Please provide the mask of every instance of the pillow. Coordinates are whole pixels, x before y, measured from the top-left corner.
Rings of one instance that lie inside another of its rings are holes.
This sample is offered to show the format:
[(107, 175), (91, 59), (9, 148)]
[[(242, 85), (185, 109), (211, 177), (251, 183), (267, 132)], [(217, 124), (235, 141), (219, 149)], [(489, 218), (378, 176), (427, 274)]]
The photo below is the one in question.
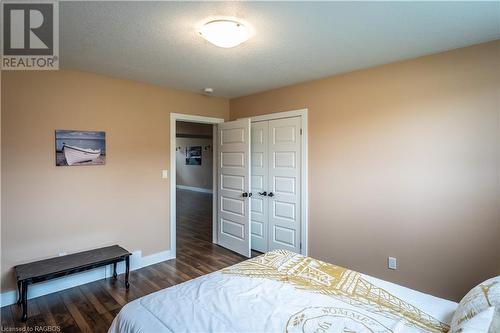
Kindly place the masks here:
[(465, 321), (457, 328), (453, 329), (452, 333), (492, 333), (499, 332), (497, 326), (500, 316), (500, 307), (490, 307), (485, 310), (479, 313), (473, 317), (469, 320)]
[[(467, 322), (480, 313), (491, 307), (500, 307), (500, 276), (496, 276), (485, 281), (470, 290), (463, 298), (460, 302), (453, 316), (450, 327), (451, 327), (451, 332), (457, 332)], [(487, 314), (483, 314), (485, 317)], [(490, 310), (494, 312), (494, 310)]]

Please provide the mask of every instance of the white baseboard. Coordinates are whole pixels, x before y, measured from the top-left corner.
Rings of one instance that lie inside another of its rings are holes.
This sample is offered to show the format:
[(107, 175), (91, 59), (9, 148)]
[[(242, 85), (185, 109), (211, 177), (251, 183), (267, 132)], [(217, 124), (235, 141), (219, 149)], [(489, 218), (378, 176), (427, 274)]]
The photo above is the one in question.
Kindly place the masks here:
[[(84, 272), (78, 273), (36, 284), (30, 285), (28, 289), (28, 299), (30, 299), (88, 283), (112, 276), (112, 267), (109, 265)], [(130, 271), (134, 270), (168, 260), (175, 258), (175, 253), (169, 250), (142, 257), (142, 251), (133, 251), (130, 260)], [(13, 304), (17, 302), (17, 290), (4, 292), (0, 294), (0, 307)], [(125, 272), (125, 262), (120, 262), (117, 266), (117, 273), (121, 274)]]
[(202, 188), (189, 186), (181, 185), (176, 185), (176, 188), (184, 190), (186, 190), (198, 192), (209, 193), (213, 193), (213, 190), (211, 189)]

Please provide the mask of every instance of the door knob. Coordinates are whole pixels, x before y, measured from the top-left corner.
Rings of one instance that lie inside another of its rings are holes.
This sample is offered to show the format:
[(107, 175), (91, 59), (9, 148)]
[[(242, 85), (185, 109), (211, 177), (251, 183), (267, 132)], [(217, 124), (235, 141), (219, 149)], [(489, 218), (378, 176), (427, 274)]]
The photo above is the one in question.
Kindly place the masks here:
[(243, 192), (242, 195), (243, 197), (247, 197), (250, 195), (246, 192)]
[(267, 192), (265, 191), (261, 192), (259, 192), (259, 195), (263, 196), (267, 196)]
[(268, 196), (271, 197), (273, 197), (275, 195), (271, 192), (269, 192)]

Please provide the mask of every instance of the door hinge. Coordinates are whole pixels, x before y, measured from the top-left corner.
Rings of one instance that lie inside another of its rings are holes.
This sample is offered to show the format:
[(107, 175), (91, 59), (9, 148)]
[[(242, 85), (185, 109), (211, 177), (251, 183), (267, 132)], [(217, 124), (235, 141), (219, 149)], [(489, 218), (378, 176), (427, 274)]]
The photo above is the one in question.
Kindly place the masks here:
[(302, 135), (302, 127), (300, 130), (300, 135)]

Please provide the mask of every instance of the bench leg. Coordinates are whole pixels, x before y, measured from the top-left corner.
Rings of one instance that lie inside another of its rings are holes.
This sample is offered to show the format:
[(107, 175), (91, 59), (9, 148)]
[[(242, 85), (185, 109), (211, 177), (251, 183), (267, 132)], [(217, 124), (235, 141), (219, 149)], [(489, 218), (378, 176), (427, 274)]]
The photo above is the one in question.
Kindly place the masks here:
[(28, 284), (27, 282), (23, 282), (22, 285), (22, 320), (25, 321), (27, 320), (27, 300)]
[(18, 293), (18, 298), (17, 305), (21, 305), (22, 301), (22, 283), (21, 281), (17, 281)]
[(125, 260), (126, 269), (125, 270), (125, 285), (128, 290), (130, 284), (129, 283), (129, 272), (130, 260), (128, 255)]
[(115, 263), (117, 262), (113, 263), (113, 279), (116, 280), (117, 278), (117, 263)]

